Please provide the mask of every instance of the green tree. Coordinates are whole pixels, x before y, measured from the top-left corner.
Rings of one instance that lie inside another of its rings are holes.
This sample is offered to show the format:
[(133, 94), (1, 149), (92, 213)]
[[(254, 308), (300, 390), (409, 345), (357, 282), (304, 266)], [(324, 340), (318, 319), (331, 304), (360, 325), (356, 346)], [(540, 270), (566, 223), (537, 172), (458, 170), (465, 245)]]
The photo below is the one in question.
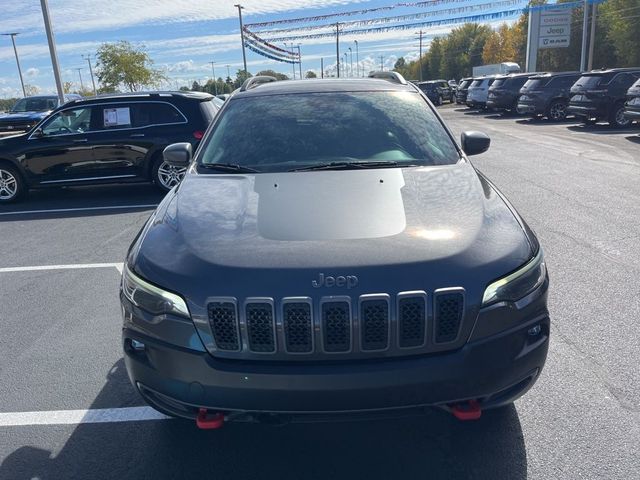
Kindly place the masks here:
[(317, 76), (315, 72), (311, 70), (308, 70), (305, 75), (305, 78), (317, 78)]
[(104, 43), (98, 48), (96, 69), (98, 79), (102, 86), (102, 91), (116, 91), (122, 88), (132, 91), (138, 91), (144, 88), (156, 88), (167, 79), (162, 71), (153, 68), (153, 61), (143, 47), (135, 47), (127, 41), (120, 41), (116, 43)]
[(439, 37), (435, 37), (431, 43), (427, 55), (427, 61), (423, 61), (423, 69), (426, 65), (427, 71), (423, 73), (423, 78), (428, 79), (437, 79), (441, 77), (441, 66), (443, 55), (443, 48), (442, 41)]
[(598, 66), (614, 66), (613, 60), (619, 60), (614, 65), (619, 66), (640, 66), (640, 0), (608, 0), (607, 2), (599, 6), (600, 16), (596, 24), (597, 28), (596, 37), (596, 51), (600, 43), (602, 49), (603, 39), (607, 44), (603, 49), (612, 48), (616, 53), (616, 58), (614, 59), (594, 55), (594, 67), (598, 58)]
[(443, 47), (442, 58), (440, 68), (442, 77), (448, 79), (457, 79), (471, 74), (472, 67), (482, 63), (481, 54), (487, 40), (490, 36), (492, 31), (488, 26), (475, 23), (469, 23), (453, 29), (443, 40)]
[(246, 80), (252, 76), (250, 73), (243, 70), (239, 69), (236, 74), (236, 78), (233, 82), (234, 89), (235, 88), (240, 88), (240, 87), (244, 82)]
[(268, 69), (266, 70), (262, 70), (255, 75), (260, 76), (270, 76), (274, 77), (279, 80), (288, 80), (289, 78), (287, 75), (280, 73), (273, 71), (275, 70)]

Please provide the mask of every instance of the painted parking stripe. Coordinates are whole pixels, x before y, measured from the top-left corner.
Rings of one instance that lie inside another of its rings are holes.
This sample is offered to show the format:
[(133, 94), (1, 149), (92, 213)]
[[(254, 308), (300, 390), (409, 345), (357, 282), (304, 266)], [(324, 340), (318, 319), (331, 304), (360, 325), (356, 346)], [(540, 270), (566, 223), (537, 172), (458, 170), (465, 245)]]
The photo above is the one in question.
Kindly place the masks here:
[(41, 411), (0, 413), (0, 427), (30, 426), (37, 425), (70, 425), (100, 423), (109, 423), (143, 421), (158, 420), (164, 420), (170, 418), (149, 407), (127, 407), (121, 408), (78, 410)]
[(58, 213), (80, 212), (85, 211), (119, 210), (120, 209), (145, 209), (156, 208), (158, 204), (144, 204), (140, 205), (119, 205), (113, 206), (91, 207), (74, 208), (54, 209), (32, 210), (5, 212), (0, 213), (0, 216), (5, 216), (29, 214)]
[(77, 264), (55, 265), (28, 266), (18, 267), (6, 267), (0, 268), (0, 273), (22, 272), (29, 271), (65, 270), (84, 269), (107, 268), (116, 268), (121, 274), (123, 265), (122, 263), (94, 263), (92, 264)]

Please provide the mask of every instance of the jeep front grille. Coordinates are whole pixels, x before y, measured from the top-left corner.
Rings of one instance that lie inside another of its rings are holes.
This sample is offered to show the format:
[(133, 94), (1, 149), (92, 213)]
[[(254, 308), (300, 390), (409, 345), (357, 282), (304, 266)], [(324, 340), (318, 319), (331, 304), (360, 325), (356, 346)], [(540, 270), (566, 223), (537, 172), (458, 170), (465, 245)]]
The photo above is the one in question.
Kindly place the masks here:
[(209, 322), (217, 348), (221, 350), (235, 351), (240, 350), (240, 344), (239, 340), (237, 310), (234, 302), (213, 302), (208, 305), (208, 314)]
[[(322, 297), (316, 300), (309, 297), (287, 297), (280, 299), (257, 297), (238, 299), (230, 297), (214, 297), (207, 306), (209, 331), (202, 331), (204, 336), (213, 339), (206, 345), (213, 353), (228, 358), (289, 360), (330, 360), (333, 356), (348, 355), (354, 358), (370, 358), (383, 351), (385, 357), (412, 355), (440, 351), (446, 348), (457, 348), (461, 342), (460, 333), (463, 327), (465, 303), (465, 293), (463, 288), (445, 288), (429, 293), (422, 291), (405, 291), (393, 296), (386, 294), (366, 294), (358, 297), (340, 296)], [(203, 325), (196, 320), (196, 326), (200, 329)]]

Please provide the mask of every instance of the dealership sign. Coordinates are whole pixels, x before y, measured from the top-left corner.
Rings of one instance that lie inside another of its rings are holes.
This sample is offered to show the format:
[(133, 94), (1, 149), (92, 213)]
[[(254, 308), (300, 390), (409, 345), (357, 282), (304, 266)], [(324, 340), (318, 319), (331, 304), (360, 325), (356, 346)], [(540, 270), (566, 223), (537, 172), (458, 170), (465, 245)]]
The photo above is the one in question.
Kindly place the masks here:
[(572, 9), (564, 8), (562, 9), (549, 9), (543, 10), (540, 14), (539, 37), (538, 46), (540, 49), (545, 48), (553, 48), (568, 47), (570, 43), (570, 30)]

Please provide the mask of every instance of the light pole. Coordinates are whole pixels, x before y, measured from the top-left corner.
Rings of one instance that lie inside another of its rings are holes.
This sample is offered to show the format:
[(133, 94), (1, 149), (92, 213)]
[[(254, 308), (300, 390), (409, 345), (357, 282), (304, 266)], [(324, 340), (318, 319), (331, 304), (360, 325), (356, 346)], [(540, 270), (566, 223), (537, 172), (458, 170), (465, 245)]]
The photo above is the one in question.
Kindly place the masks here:
[(12, 41), (14, 52), (18, 70), (20, 80), (24, 97), (26, 97), (26, 92), (23, 79), (21, 68), (17, 51), (15, 40), (15, 35), (16, 37), (19, 33), (14, 32), (12, 33), (4, 33), (1, 35), (6, 36), (10, 36)]
[[(350, 56), (350, 70), (352, 78), (354, 76), (353, 65), (353, 54), (352, 49), (350, 46), (348, 49)], [(357, 76), (356, 74), (355, 76)]]
[(82, 78), (81, 72), (82, 68), (76, 68), (77, 72), (78, 71), (80, 82), (81, 87), (81, 91), (84, 91), (84, 88)]
[(213, 61), (208, 62), (211, 64), (212, 70), (212, 81), (214, 85), (214, 91), (216, 96), (218, 95), (217, 86), (217, 82), (215, 76), (215, 71), (214, 66), (215, 62)]
[(348, 63), (347, 56), (347, 52), (344, 52), (344, 61), (345, 71), (346, 77), (349, 77), (349, 73), (347, 67)]
[(242, 12), (241, 12), (244, 7), (240, 4), (236, 4), (233, 6), (238, 8), (241, 38), (242, 47), (243, 61), (245, 75), (247, 72), (247, 68), (246, 57), (245, 48), (244, 33), (243, 29)]
[(420, 31), (416, 33), (419, 34), (419, 70), (420, 68), (419, 77), (420, 81), (424, 80), (423, 79), (422, 64), (422, 52), (423, 36), (423, 32), (421, 29)]
[(356, 40), (354, 40), (356, 51), (356, 66), (357, 68), (356, 77), (359, 77), (360, 75), (359, 53), (358, 48), (358, 41)]
[(380, 55), (381, 67), (381, 71), (384, 71), (384, 66), (383, 62), (384, 58), (383, 55)]
[[(86, 58), (87, 61), (89, 66), (90, 74), (93, 88), (94, 94), (95, 95), (97, 96), (97, 92), (95, 82), (93, 73), (92, 68), (91, 60), (90, 59), (90, 55), (87, 55)], [(85, 57), (86, 56), (82, 55), (82, 58), (85, 59)]]
[(228, 76), (229, 79), (231, 79), (230, 74), (230, 65), (226, 65)]
[(52, 62), (54, 76), (56, 84), (60, 104), (64, 104), (64, 92), (60, 72), (56, 48), (50, 18), (48, 4), (48, 0), (41, 0), (41, 5), (46, 33), (48, 41), (50, 54)]
[(339, 23), (336, 23), (336, 53), (337, 73), (337, 78), (341, 77), (340, 76), (340, 62), (339, 41)]
[(302, 73), (301, 60), (301, 54), (300, 45), (302, 44), (297, 44), (296, 47), (298, 51), (298, 57), (299, 69), (300, 79), (303, 79)]

